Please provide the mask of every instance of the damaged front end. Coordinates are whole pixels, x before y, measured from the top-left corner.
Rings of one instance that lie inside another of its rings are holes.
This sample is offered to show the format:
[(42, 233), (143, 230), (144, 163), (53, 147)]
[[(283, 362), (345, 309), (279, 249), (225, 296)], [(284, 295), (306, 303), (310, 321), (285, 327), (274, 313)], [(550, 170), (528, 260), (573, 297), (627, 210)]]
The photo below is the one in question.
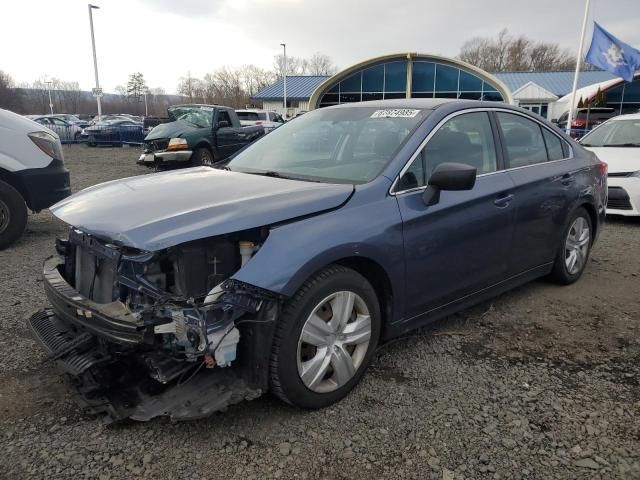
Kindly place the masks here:
[(234, 403), (259, 396), (268, 387), (267, 366), (275, 324), (281, 301), (277, 294), (230, 278), (261, 246), (269, 232), (261, 228), (184, 243), (156, 252), (147, 252), (112, 244), (72, 227), (68, 240), (57, 240), (57, 255), (48, 259), (44, 266), (45, 291), (53, 307), (32, 315), (29, 324), (36, 337), (65, 374), (75, 399), (87, 412), (102, 415), (107, 423), (127, 418), (144, 421), (163, 415), (179, 420), (203, 417)]

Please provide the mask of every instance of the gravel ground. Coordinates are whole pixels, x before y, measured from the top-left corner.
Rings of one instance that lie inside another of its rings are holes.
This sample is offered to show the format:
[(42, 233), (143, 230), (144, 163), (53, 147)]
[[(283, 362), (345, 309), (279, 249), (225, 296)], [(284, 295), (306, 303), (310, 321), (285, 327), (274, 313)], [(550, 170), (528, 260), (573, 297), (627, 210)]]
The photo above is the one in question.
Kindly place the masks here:
[[(96, 419), (82, 415), (67, 395), (54, 368), (46, 360), (25, 326), (26, 317), (46, 304), (40, 271), (42, 260), (52, 252), (55, 235), (65, 234), (66, 227), (46, 212), (31, 217), (25, 235), (14, 247), (0, 253), (0, 330), (4, 337), (0, 366), (0, 478), (197, 479), (332, 478), (501, 479), (640, 479), (640, 221), (611, 220), (603, 231), (583, 279), (573, 286), (559, 287), (540, 280), (381, 347), (364, 381), (343, 401), (328, 409), (312, 412), (296, 410), (267, 395), (255, 401), (242, 403), (204, 420), (174, 424), (163, 419), (104, 427)], [(136, 149), (92, 149), (73, 145), (65, 150), (75, 190), (120, 177), (149, 173), (135, 164)]]

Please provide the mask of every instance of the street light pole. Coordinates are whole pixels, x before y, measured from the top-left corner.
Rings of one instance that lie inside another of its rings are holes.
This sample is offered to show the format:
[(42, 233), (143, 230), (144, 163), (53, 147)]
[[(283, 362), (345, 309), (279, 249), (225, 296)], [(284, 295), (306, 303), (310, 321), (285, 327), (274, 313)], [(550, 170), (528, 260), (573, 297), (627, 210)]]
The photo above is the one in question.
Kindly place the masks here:
[(284, 108), (284, 114), (286, 119), (287, 115), (287, 63), (286, 48), (286, 44), (284, 43), (279, 44), (283, 47), (284, 54), (283, 81), (283, 86), (284, 94), (283, 98)]
[(47, 84), (48, 90), (49, 104), (50, 108), (50, 112), (53, 116), (53, 106), (51, 94), (51, 87), (52, 81), (46, 81), (45, 83)]
[(91, 36), (93, 55), (94, 68), (95, 76), (95, 81), (97, 93), (96, 97), (97, 101), (98, 119), (100, 122), (102, 113), (101, 106), (101, 96), (99, 90), (100, 89), (99, 82), (97, 60), (95, 42), (92, 12), (93, 9), (98, 9), (101, 7), (90, 4), (88, 4), (89, 15)]

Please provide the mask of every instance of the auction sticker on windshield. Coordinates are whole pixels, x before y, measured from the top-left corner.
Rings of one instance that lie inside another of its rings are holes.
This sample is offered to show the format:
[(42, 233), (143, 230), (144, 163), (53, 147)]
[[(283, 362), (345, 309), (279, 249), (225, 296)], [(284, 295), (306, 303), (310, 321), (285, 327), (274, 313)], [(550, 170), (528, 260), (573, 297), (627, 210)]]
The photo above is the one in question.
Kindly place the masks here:
[(377, 110), (373, 112), (370, 118), (413, 118), (421, 111), (416, 109), (385, 109), (383, 110)]

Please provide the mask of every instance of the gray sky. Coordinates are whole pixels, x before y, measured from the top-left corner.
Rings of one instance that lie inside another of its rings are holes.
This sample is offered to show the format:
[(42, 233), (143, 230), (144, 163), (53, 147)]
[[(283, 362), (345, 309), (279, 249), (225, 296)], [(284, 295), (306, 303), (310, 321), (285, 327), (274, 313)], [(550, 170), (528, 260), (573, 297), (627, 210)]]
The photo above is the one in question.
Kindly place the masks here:
[[(492, 36), (505, 27), (513, 34), (556, 43), (576, 51), (585, 0), (394, 0), (93, 0), (102, 9), (93, 11), (101, 83), (106, 91), (113, 91), (116, 85), (125, 83), (129, 74), (138, 71), (143, 73), (150, 87), (164, 87), (168, 93), (175, 92), (178, 79), (189, 71), (194, 76), (200, 76), (221, 66), (251, 63), (267, 68), (271, 67), (274, 55), (281, 52), (280, 43), (287, 42), (289, 55), (308, 56), (318, 51), (328, 54), (342, 68), (370, 57), (388, 53), (410, 51), (455, 56), (463, 42), (475, 36)], [(0, 7), (4, 21), (0, 33), (0, 67), (18, 82), (29, 82), (44, 76), (78, 81), (85, 90), (93, 86), (93, 70), (86, 0), (5, 0)], [(628, 44), (640, 49), (640, 0), (592, 0), (589, 31), (586, 42), (588, 46), (593, 18)]]

